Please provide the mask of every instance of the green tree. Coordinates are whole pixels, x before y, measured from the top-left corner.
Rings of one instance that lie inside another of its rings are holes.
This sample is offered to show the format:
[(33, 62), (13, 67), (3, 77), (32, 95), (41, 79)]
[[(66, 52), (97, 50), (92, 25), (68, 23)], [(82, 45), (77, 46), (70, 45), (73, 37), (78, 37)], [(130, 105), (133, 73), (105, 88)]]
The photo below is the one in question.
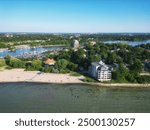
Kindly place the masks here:
[(71, 62), (69, 62), (67, 66), (68, 69), (72, 71), (77, 71), (78, 65)]
[(4, 43), (0, 43), (0, 48), (7, 48), (7, 45)]
[(129, 73), (128, 69), (126, 67), (125, 68), (123, 64), (120, 64), (118, 69), (114, 72), (113, 73), (113, 79), (117, 81), (118, 82), (126, 82), (126, 80), (127, 82), (126, 77)]
[(10, 62), (11, 56), (8, 55), (4, 58), (7, 65), (10, 65)]
[(139, 59), (135, 59), (134, 63), (131, 65), (131, 70), (137, 72), (138, 73), (142, 72), (143, 68), (144, 68), (142, 63)]
[(137, 82), (135, 77), (136, 77), (134, 73), (128, 73), (126, 76), (127, 81), (132, 83), (136, 83)]
[(70, 60), (72, 52), (71, 50), (65, 51), (63, 50), (59, 52), (59, 55), (57, 55), (57, 60), (62, 59)]
[(29, 70), (38, 70), (42, 69), (42, 61), (38, 59), (34, 59), (34, 60), (26, 63), (26, 69)]
[(41, 60), (37, 59), (36, 59), (32, 61), (32, 64), (31, 64), (34, 69), (37, 70), (41, 69), (42, 65), (42, 64)]
[(72, 53), (71, 60), (73, 63), (83, 66), (83, 62), (85, 58), (86, 53), (85, 52), (83, 49), (80, 49)]
[(59, 72), (66, 72), (67, 70), (68, 61), (64, 59), (61, 59), (57, 61), (55, 65), (55, 67), (58, 71), (59, 69)]
[(24, 68), (25, 66), (25, 65), (24, 61), (22, 61), (19, 59), (13, 57), (13, 58), (10, 59), (9, 65), (14, 68)]
[(112, 64), (112, 63), (116, 63), (117, 59), (117, 56), (115, 52), (111, 53), (108, 54), (107, 63)]

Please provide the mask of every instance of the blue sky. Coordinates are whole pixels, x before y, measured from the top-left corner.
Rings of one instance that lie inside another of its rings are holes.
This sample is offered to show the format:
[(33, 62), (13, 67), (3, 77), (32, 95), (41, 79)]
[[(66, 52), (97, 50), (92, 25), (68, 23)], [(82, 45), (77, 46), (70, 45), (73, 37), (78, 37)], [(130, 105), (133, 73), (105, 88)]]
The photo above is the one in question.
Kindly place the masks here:
[(88, 32), (92, 33), (97, 32), (150, 32), (150, 0), (0, 0), (0, 32)]

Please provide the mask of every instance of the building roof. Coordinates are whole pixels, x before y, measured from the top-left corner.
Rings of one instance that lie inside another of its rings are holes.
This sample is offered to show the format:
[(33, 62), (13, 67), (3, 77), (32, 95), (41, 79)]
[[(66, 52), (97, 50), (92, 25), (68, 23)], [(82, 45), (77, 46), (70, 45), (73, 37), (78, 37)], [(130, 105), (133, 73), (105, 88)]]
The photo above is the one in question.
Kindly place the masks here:
[(102, 61), (99, 62), (93, 62), (92, 65), (96, 66), (103, 67), (107, 69), (109, 69), (111, 67), (107, 65)]
[(93, 62), (92, 65), (97, 66), (99, 66), (99, 62)]
[(102, 61), (98, 61), (100, 62), (93, 62), (92, 65), (99, 66), (106, 66), (106, 64)]
[(44, 60), (44, 64), (49, 65), (54, 65), (56, 61), (53, 59), (48, 58), (45, 62)]

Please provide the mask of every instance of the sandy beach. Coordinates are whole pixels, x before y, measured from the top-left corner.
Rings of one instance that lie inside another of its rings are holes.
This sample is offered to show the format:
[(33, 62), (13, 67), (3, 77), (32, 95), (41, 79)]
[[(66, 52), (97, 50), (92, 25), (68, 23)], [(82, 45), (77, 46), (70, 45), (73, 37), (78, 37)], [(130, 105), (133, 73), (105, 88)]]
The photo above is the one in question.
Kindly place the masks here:
[(10, 70), (6, 70), (0, 71), (0, 82), (35, 82), (52, 83), (82, 83), (82, 79), (84, 79), (84, 77), (82, 76), (79, 77), (71, 76), (68, 74), (58, 74), (46, 73), (42, 73), (38, 71), (24, 71), (24, 69), (14, 69)]
[(11, 70), (4, 70), (0, 71), (0, 83), (9, 82), (31, 82), (48, 83), (67, 84), (71, 83), (84, 84), (97, 86), (110, 87), (129, 87), (133, 88), (138, 87), (150, 87), (150, 84), (141, 84), (123, 83), (101, 83), (95, 82), (97, 83), (89, 82), (83, 82), (84, 76), (78, 76), (80, 77), (72, 76), (69, 74), (61, 74), (47, 73), (43, 73), (39, 71), (24, 71), (24, 69), (13, 69)]

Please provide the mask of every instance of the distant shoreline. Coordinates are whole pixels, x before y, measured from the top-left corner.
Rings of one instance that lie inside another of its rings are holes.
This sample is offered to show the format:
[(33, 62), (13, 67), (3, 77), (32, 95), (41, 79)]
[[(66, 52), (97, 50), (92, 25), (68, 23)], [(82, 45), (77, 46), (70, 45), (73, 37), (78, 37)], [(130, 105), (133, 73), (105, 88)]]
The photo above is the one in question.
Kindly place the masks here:
[[(36, 48), (39, 47), (47, 48), (48, 47), (66, 47), (68, 45), (43, 45), (39, 46), (35, 46)], [(26, 45), (15, 45), (17, 46), (13, 46), (17, 49), (23, 49), (30, 48), (34, 48), (34, 46)], [(9, 50), (8, 48), (0, 48), (0, 52), (3, 52)]]
[(123, 87), (134, 88), (150, 88), (150, 84), (144, 84), (120, 83), (105, 83), (83, 82), (84, 76), (78, 76), (80, 77), (72, 76), (69, 74), (62, 74), (46, 73), (42, 73), (38, 71), (24, 71), (24, 69), (13, 69), (11, 70), (6, 70), (0, 71), (0, 84), (3, 83), (40, 83), (57, 84), (78, 84), (89, 85), (99, 87), (119, 88), (125, 88)]

